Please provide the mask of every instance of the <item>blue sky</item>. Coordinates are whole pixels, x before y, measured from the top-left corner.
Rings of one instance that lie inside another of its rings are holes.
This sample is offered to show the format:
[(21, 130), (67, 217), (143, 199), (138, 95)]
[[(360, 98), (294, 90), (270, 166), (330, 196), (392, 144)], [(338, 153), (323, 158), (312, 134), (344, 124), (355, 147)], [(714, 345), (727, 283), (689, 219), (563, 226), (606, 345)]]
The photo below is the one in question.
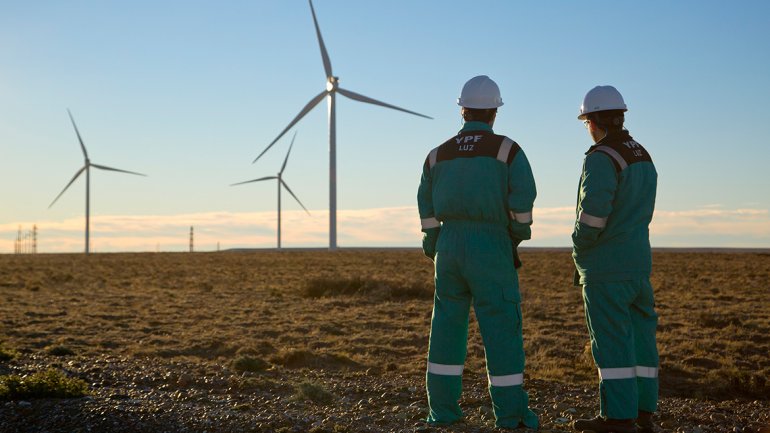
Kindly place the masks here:
[[(539, 189), (531, 246), (568, 246), (577, 184), (583, 153), (592, 142), (576, 117), (584, 93), (597, 84), (612, 84), (622, 92), (629, 107), (626, 124), (633, 136), (650, 150), (659, 172), (659, 190), (652, 236), (654, 246), (770, 247), (770, 121), (770, 33), (765, 29), (770, 3), (762, 1), (530, 2), (494, 1), (421, 1), (359, 2), (316, 0), (314, 6), (334, 71), (345, 89), (434, 117), (432, 121), (339, 97), (337, 107), (339, 246), (418, 246), (420, 234), (415, 199), (421, 165), (428, 151), (455, 133), (461, 125), (456, 99), (465, 80), (483, 73), (498, 81), (504, 101), (494, 130), (519, 142), (531, 162)], [(277, 173), (292, 137), (289, 133), (255, 164), (251, 162), (312, 97), (324, 89), (325, 77), (308, 3), (302, 0), (270, 1), (1, 2), (0, 25), (0, 252), (12, 252), (17, 229), (39, 225), (40, 251), (82, 251), (85, 179), (80, 178), (50, 210), (48, 205), (84, 162), (65, 109), (71, 108), (93, 163), (149, 174), (147, 178), (92, 170), (92, 238), (95, 251), (180, 250), (186, 248), (189, 225), (195, 225), (199, 249), (275, 246), (275, 183), (228, 186), (233, 183)], [(296, 126), (297, 137), (284, 179), (312, 213), (309, 217), (284, 193), (284, 246), (325, 246), (328, 242), (328, 147), (326, 107), (324, 101)]]

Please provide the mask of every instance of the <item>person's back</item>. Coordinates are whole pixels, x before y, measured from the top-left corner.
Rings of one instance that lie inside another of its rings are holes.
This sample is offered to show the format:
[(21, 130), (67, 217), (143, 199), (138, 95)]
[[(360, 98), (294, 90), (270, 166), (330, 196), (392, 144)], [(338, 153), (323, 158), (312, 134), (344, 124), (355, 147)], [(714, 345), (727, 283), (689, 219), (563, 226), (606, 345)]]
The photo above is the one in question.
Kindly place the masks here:
[[(614, 281), (649, 277), (652, 265), (649, 238), (649, 225), (652, 219), (656, 195), (657, 173), (647, 150), (632, 138), (625, 129), (608, 134), (588, 150), (578, 195), (579, 206), (577, 220), (590, 223), (576, 226), (573, 237), (574, 245), (573, 255), (580, 275), (580, 283), (591, 281)], [(607, 215), (607, 217), (598, 217), (594, 215)], [(586, 179), (589, 172), (592, 179)]]
[[(431, 152), (425, 162), (427, 170), (432, 170), (433, 204), (436, 218), (444, 222), (455, 220), (486, 222), (507, 227), (510, 218), (509, 207), (518, 208), (528, 208), (534, 199), (534, 187), (530, 168), (525, 156), (518, 144), (504, 136), (494, 134), (491, 127), (486, 123), (473, 121), (466, 123), (461, 131)], [(508, 205), (509, 179), (511, 175), (515, 178), (510, 180), (519, 193), (513, 197), (515, 202)]]
[(514, 264), (515, 245), (530, 237), (531, 211), (536, 194), (534, 181), (526, 156), (515, 142), (493, 132), (492, 128), (498, 107), (502, 104), (496, 84), (486, 76), (479, 76), (467, 82), (459, 101), (466, 124), (458, 134), (430, 152), (425, 161), (418, 196), (418, 204), (424, 235), (423, 246), (425, 254), (435, 261), (436, 288), (426, 378), (429, 407), (428, 423), (450, 424), (463, 417), (458, 403), (462, 386), (462, 372), (466, 355), (469, 308), (473, 303), (486, 351), (489, 382), (497, 426), (514, 428), (522, 425), (537, 428), (537, 416), (528, 409), (528, 397), (522, 386), (524, 359), (517, 273)]

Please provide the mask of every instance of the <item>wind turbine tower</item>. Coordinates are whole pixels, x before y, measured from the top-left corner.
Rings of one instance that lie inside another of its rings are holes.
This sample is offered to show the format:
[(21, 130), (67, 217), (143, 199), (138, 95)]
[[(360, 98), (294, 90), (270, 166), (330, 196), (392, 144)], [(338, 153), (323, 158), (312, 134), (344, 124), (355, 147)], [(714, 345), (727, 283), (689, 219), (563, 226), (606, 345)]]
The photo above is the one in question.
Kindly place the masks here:
[(300, 112), (270, 144), (255, 158), (254, 163), (268, 150), (291, 128), (323, 99), (327, 97), (328, 103), (329, 147), (330, 166), (329, 173), (329, 249), (333, 250), (337, 249), (337, 224), (336, 217), (337, 207), (336, 184), (336, 93), (357, 101), (385, 107), (430, 119), (431, 117), (373, 99), (368, 97), (339, 87), (339, 78), (333, 74), (330, 60), (324, 44), (314, 10), (312, 0), (308, 0), (315, 28), (327, 81), (326, 89), (310, 100)]
[(309, 211), (305, 207), (285, 182), (282, 176), (287, 164), (288, 159), (296, 137), (296, 132), (295, 132), (280, 171), (278, 172), (276, 176), (269, 176), (233, 184), (231, 186), (262, 181), (267, 180), (276, 179), (278, 191), (277, 198), (278, 202), (277, 203), (277, 248), (281, 249), (281, 188), (284, 187), (306, 212), (310, 215)]
[(55, 203), (81, 174), (85, 171), (86, 175), (86, 185), (85, 242), (85, 254), (90, 254), (90, 171), (91, 167), (103, 170), (119, 172), (142, 176), (147, 176), (139, 173), (118, 169), (96, 164), (91, 162), (87, 153), (86, 148), (70, 111), (68, 110), (69, 116), (76, 133), (85, 161), (84, 166), (79, 169), (70, 181), (53, 201), (49, 206), (49, 210)]

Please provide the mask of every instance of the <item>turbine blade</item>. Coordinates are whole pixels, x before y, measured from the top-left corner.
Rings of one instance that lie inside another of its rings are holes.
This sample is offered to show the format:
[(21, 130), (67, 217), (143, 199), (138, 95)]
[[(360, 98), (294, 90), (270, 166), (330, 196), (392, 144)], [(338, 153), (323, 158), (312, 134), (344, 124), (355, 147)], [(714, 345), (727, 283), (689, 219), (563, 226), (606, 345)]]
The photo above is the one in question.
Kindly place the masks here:
[(429, 119), (433, 119), (432, 117), (428, 116), (412, 111), (389, 104), (370, 98), (348, 90), (337, 87), (337, 91), (343, 95), (351, 99), (366, 103), (383, 106), (384, 107), (389, 108), (408, 113), (425, 118)]
[(320, 48), (325, 71), (327, 79), (333, 76), (331, 63), (323, 41), (318, 23), (316, 17), (313, 5), (311, 0), (309, 2), (317, 36)]
[(292, 139), (290, 146), (288, 150), (284, 161), (280, 171), (279, 174), (282, 174), (286, 166), (289, 156), (290, 153), (293, 146), (294, 141), (296, 137), (297, 132), (295, 130), (295, 133)]
[(282, 178), (280, 181), (281, 183), (291, 195), (310, 216), (310, 213), (297, 197), (292, 191), (286, 183), (285, 183)]
[(147, 175), (135, 172), (128, 171), (120, 169), (113, 168), (101, 165), (95, 164), (92, 163), (91, 166), (99, 169), (118, 172), (142, 176), (147, 176)]
[(266, 176), (268, 177), (264, 177), (247, 181), (232, 184), (229, 186), (234, 186), (239, 185), (256, 182), (272, 179), (277, 179), (277, 176)]
[(79, 169), (70, 181), (51, 203), (48, 208), (51, 208), (55, 203), (71, 185), (87, 167), (87, 165)]
[(71, 122), (75, 130), (85, 159), (88, 159), (88, 155), (82, 139), (73, 117), (69, 109), (67, 109), (67, 111), (71, 120)]
[(276, 138), (254, 159), (252, 163), (254, 163), (270, 149), (282, 136), (313, 108), (329, 93), (325, 90), (319, 94), (312, 99), (306, 105), (300, 112)]

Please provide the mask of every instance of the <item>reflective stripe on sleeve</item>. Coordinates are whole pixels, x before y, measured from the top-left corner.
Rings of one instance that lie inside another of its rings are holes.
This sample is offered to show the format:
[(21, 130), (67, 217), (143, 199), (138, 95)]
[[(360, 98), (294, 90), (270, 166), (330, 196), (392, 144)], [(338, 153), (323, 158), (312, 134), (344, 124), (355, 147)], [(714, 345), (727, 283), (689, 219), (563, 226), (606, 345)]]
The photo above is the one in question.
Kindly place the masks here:
[(636, 377), (636, 371), (635, 367), (626, 367), (622, 368), (598, 368), (600, 379), (603, 380), (628, 379)]
[(454, 365), (440, 364), (428, 362), (428, 372), (434, 374), (438, 375), (455, 376), (461, 376), (463, 371), (464, 365)]
[(511, 149), (513, 145), (513, 141), (509, 138), (505, 137), (501, 144), (497, 155), (497, 159), (502, 162), (506, 164)]
[(625, 160), (618, 152), (611, 148), (606, 146), (600, 146), (595, 149), (605, 153), (612, 157), (617, 163), (620, 167), (621, 171), (627, 167), (627, 164)]
[(431, 168), (432, 169), (435, 165), (437, 161), (437, 156), (438, 148), (435, 148), (430, 152), (429, 157), (429, 168)]
[(532, 221), (532, 212), (516, 213), (512, 211), (509, 211), (511, 219), (516, 221), (520, 223), (531, 223)]
[(518, 386), (523, 384), (523, 373), (516, 374), (499, 376), (488, 375), (489, 383), (493, 386), (501, 387), (512, 386)]
[(640, 366), (636, 366), (635, 369), (636, 374), (638, 377), (649, 378), (658, 378), (658, 368), (654, 367)]
[(422, 229), (429, 229), (433, 228), (440, 227), (440, 223), (435, 217), (431, 217), (429, 218), (425, 218), (421, 219), (421, 225)]
[(607, 218), (603, 218), (594, 216), (586, 213), (581, 210), (578, 221), (592, 227), (599, 228), (604, 228), (607, 222)]

